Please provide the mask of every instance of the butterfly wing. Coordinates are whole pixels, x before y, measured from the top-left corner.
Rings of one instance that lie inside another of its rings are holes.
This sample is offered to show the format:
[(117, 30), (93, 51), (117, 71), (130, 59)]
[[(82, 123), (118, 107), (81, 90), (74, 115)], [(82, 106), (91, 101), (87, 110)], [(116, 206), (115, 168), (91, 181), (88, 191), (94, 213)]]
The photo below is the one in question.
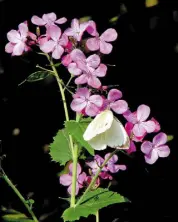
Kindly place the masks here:
[(107, 145), (113, 148), (128, 149), (129, 147), (129, 137), (125, 129), (120, 121), (116, 118), (114, 118), (111, 128), (106, 132), (106, 137)]

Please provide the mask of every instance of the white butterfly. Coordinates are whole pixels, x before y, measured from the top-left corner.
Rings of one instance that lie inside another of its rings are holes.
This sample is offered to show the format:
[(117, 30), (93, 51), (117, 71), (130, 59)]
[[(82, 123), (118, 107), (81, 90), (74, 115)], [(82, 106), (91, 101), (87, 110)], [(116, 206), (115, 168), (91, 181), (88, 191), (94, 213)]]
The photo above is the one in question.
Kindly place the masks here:
[(128, 135), (120, 121), (113, 115), (112, 111), (108, 110), (105, 110), (96, 116), (93, 120), (88, 126), (83, 136), (84, 140), (88, 142), (95, 150), (102, 150), (106, 149), (107, 146), (114, 148), (123, 149), (128, 149), (129, 147), (129, 143), (130, 143)]

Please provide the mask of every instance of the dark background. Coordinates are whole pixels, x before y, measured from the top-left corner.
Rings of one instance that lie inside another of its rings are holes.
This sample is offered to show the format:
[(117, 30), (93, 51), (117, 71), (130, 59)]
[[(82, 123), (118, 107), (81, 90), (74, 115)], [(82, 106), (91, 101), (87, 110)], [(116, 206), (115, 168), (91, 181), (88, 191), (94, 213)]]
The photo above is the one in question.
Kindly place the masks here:
[[(137, 152), (134, 158), (127, 158), (121, 155), (121, 160), (127, 164), (128, 168), (127, 172), (122, 172), (117, 176), (118, 184), (112, 188), (130, 199), (132, 203), (111, 206), (101, 210), (101, 221), (138, 221), (160, 221), (165, 222), (176, 221), (177, 217), (176, 207), (177, 199), (177, 114), (177, 77), (178, 57), (176, 44), (178, 43), (178, 0), (160, 1), (157, 6), (150, 8), (145, 8), (145, 1), (93, 1), (42, 1), (15, 1), (5, 0), (0, 2), (0, 138), (2, 142), (1, 154), (8, 156), (3, 160), (3, 168), (25, 197), (32, 193), (35, 201), (34, 210), (38, 217), (46, 213), (53, 213), (45, 221), (55, 222), (60, 220), (60, 216), (66, 205), (64, 201), (58, 199), (59, 196), (64, 196), (66, 189), (59, 184), (57, 174), (62, 169), (56, 164), (51, 162), (49, 155), (44, 152), (44, 145), (52, 142), (52, 138), (63, 123), (63, 110), (57, 85), (53, 79), (46, 80), (38, 83), (28, 83), (18, 86), (27, 76), (35, 70), (35, 65), (38, 61), (36, 57), (29, 55), (30, 61), (23, 61), (19, 57), (13, 58), (4, 52), (4, 47), (7, 42), (6, 33), (12, 29), (16, 29), (19, 23), (29, 19), (35, 14), (40, 16), (45, 13), (54, 12), (60, 17), (64, 16), (69, 19), (78, 18), (89, 15), (96, 21), (100, 33), (112, 26), (117, 30), (119, 35), (118, 39), (114, 44), (113, 53), (105, 58), (105, 63), (117, 65), (110, 68), (105, 81), (109, 84), (118, 84), (133, 111), (141, 104), (148, 104), (151, 108), (151, 113), (161, 124), (162, 130), (168, 134), (174, 135), (174, 140), (169, 143), (171, 150), (171, 155), (165, 159), (160, 159), (152, 166), (145, 164), (141, 153)], [(12, 207), (23, 212), (26, 212), (21, 203), (7, 185), (0, 178), (0, 205), (8, 207)], [(119, 14), (119, 21), (114, 25), (109, 23), (109, 19)], [(20, 129), (20, 134), (16, 136), (12, 135), (15, 128)], [(95, 221), (92, 216), (82, 221)], [(123, 2), (127, 10), (123, 12)], [(60, 71), (65, 73), (65, 69)]]

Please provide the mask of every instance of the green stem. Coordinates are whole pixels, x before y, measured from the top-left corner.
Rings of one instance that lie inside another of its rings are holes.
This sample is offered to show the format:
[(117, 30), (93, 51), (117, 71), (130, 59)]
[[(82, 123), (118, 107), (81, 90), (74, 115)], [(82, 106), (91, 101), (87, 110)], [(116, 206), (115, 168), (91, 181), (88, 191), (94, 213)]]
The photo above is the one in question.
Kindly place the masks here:
[(99, 211), (97, 211), (96, 214), (96, 222), (99, 222)]
[[(71, 203), (71, 207), (75, 206), (75, 201), (76, 189), (77, 171), (77, 166), (78, 152), (78, 148), (76, 143), (74, 147), (72, 136), (70, 134), (69, 136), (69, 140), (72, 153), (73, 160), (73, 164), (72, 181), (72, 185), (71, 200), (70, 205)], [(61, 95), (63, 102), (64, 109), (66, 121), (69, 121), (69, 117), (67, 105), (66, 101), (65, 94), (64, 90), (62, 86), (63, 83), (59, 76), (55, 66), (54, 66), (53, 62), (50, 58), (48, 54), (46, 54), (48, 61), (49, 61), (55, 76), (60, 90)]]
[(65, 88), (66, 90), (68, 86), (73, 78), (73, 75), (71, 75), (65, 87), (64, 86), (64, 90), (65, 92)]
[(38, 65), (36, 65), (36, 68), (38, 68), (44, 71), (50, 72), (53, 73), (53, 71), (45, 68)]
[(19, 198), (26, 208), (31, 216), (33, 218), (34, 222), (38, 222), (38, 220), (35, 215), (34, 213), (24, 198), (18, 190), (5, 173), (2, 175), (2, 177), (6, 182), (12, 189)]
[(118, 152), (118, 150), (114, 150), (109, 156), (103, 163), (100, 167), (99, 169), (93, 178), (91, 182), (83, 194), (78, 201), (75, 206), (78, 206), (82, 201), (84, 197), (90, 190), (95, 183), (99, 175), (102, 170), (102, 169), (107, 163), (112, 156), (117, 152)]
[(76, 188), (76, 184), (77, 172), (77, 168), (78, 152), (78, 148), (76, 144), (74, 146), (74, 153), (73, 162), (72, 167), (73, 165), (72, 170), (72, 186), (71, 199), (70, 206), (73, 207), (75, 206), (75, 202)]

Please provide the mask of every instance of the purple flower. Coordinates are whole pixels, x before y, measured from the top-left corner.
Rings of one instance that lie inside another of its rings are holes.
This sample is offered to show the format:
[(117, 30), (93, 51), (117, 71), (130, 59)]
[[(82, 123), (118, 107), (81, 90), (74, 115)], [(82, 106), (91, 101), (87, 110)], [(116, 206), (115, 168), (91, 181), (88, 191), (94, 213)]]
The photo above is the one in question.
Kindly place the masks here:
[(88, 39), (86, 44), (89, 50), (93, 51), (100, 50), (100, 52), (104, 54), (108, 54), (111, 53), (113, 47), (112, 46), (109, 42), (115, 41), (116, 40), (118, 35), (117, 34), (116, 30), (111, 28), (107, 29), (99, 38), (99, 35), (96, 34), (96, 37)]
[(121, 97), (122, 99), (122, 92), (119, 90), (115, 89), (111, 89), (108, 94), (107, 101), (107, 106), (111, 107), (109, 108), (111, 109), (118, 114), (122, 114), (126, 112), (128, 109), (128, 105), (126, 101), (124, 100), (120, 100)]
[(153, 142), (147, 141), (143, 142), (143, 144), (141, 146), (141, 150), (145, 155), (145, 160), (148, 164), (152, 164), (156, 162), (159, 157), (168, 157), (170, 153), (170, 150), (168, 146), (166, 145), (165, 145), (167, 141), (167, 136), (166, 134), (161, 132), (162, 133), (157, 134), (153, 139)]
[[(115, 173), (119, 171), (120, 170), (126, 170), (126, 165), (124, 165), (114, 164), (118, 161), (118, 157), (117, 155), (113, 155), (109, 160), (106, 167), (111, 173)], [(107, 153), (105, 156), (105, 160), (109, 157), (111, 153)]]
[(71, 23), (71, 28), (66, 29), (64, 32), (67, 36), (71, 36), (75, 38), (78, 41), (80, 41), (84, 32), (88, 26), (88, 22), (85, 22), (80, 24), (78, 19), (73, 19)]
[(155, 121), (151, 120), (147, 121), (146, 120), (148, 117), (150, 113), (150, 108), (148, 106), (144, 105), (140, 105), (137, 110), (136, 112), (132, 113), (129, 111), (128, 110), (125, 114), (124, 112), (124, 117), (126, 118), (128, 122), (130, 122), (134, 124), (133, 129), (133, 134), (137, 137), (141, 137), (145, 135), (147, 134), (145, 133), (151, 133), (155, 131), (156, 127)]
[(103, 101), (102, 97), (99, 95), (90, 95), (90, 91), (86, 88), (79, 88), (76, 93), (76, 94), (73, 95), (73, 99), (74, 98), (71, 104), (71, 109), (76, 112), (85, 114), (89, 116), (93, 116), (97, 115), (100, 110), (100, 107), (102, 107)]
[(43, 18), (37, 17), (39, 16), (34, 15), (31, 20), (33, 24), (40, 26), (44, 26), (48, 27), (56, 24), (62, 24), (66, 22), (68, 20), (64, 17), (63, 17), (59, 19), (57, 19), (56, 14), (52, 12), (52, 13), (45, 14), (41, 17)]
[(68, 42), (68, 38), (64, 33), (61, 37), (61, 29), (59, 27), (55, 26), (50, 26), (48, 30), (48, 35), (49, 35), (51, 39), (47, 41), (44, 42), (44, 44), (40, 45), (40, 49), (44, 52), (47, 53), (52, 52), (52, 57), (56, 59), (60, 59), (62, 55), (64, 52), (64, 46), (66, 46)]
[[(68, 186), (67, 192), (71, 194), (72, 184), (72, 176), (73, 166), (72, 162), (69, 166), (69, 173), (67, 174), (63, 174), (60, 178), (60, 184), (65, 185), (63, 186)], [(86, 177), (87, 177), (85, 172), (81, 173), (81, 168), (80, 164), (77, 164), (77, 174), (76, 189), (76, 196), (78, 193), (80, 188), (83, 188), (83, 185), (86, 179)]]
[(26, 23), (22, 23), (18, 25), (19, 30), (18, 31), (14, 30), (12, 30), (7, 33), (7, 37), (9, 41), (9, 43), (7, 43), (5, 47), (5, 51), (8, 53), (12, 53), (12, 55), (18, 56), (22, 55), (24, 51), (28, 51), (29, 49), (29, 48), (26, 43), (27, 42), (27, 38), (29, 33), (27, 24)]

